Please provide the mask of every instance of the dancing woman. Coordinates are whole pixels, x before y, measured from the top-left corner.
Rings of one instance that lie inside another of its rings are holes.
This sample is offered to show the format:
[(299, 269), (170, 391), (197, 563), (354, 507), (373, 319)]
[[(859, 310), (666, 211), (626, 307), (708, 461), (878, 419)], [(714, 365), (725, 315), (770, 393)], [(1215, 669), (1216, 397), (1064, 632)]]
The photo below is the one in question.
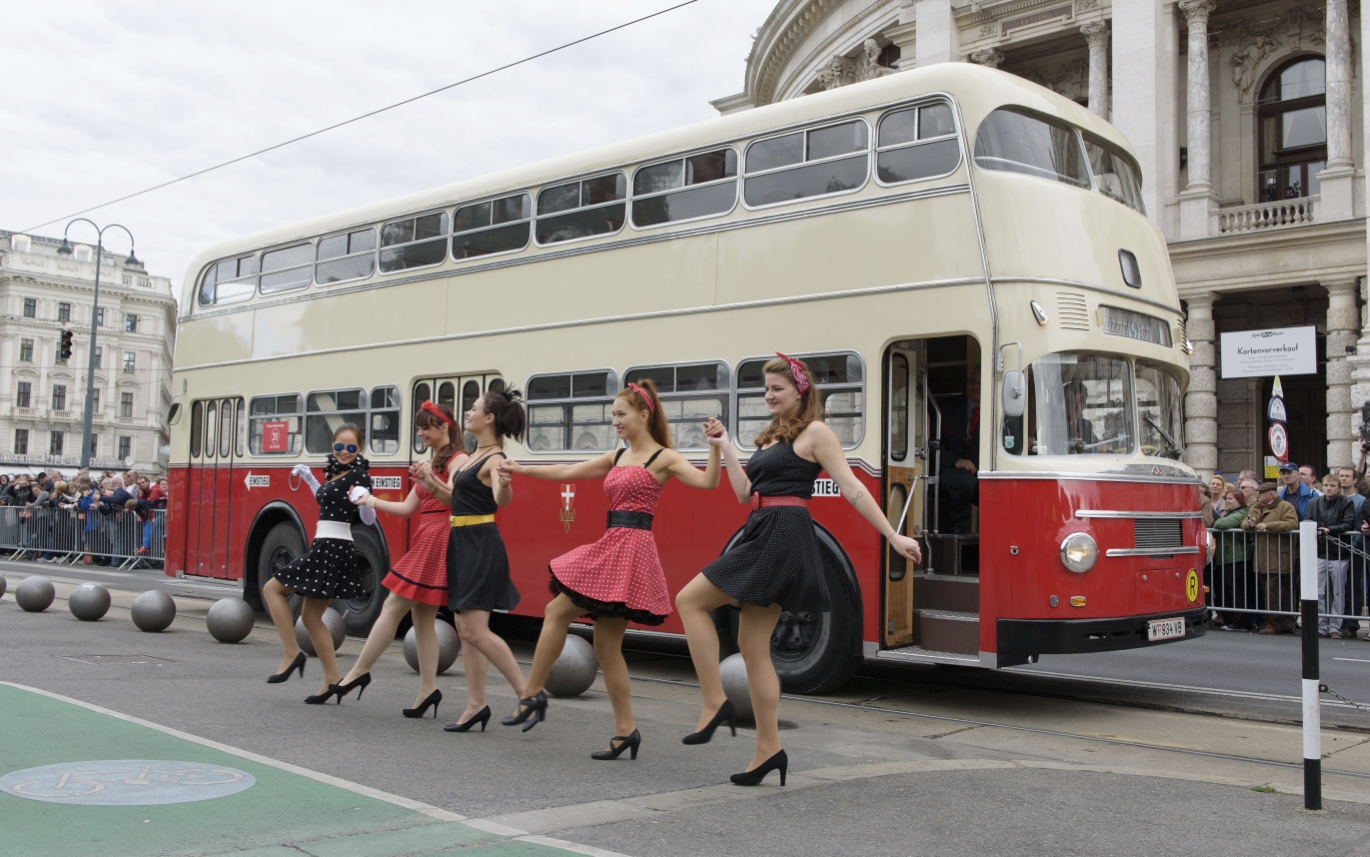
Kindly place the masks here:
[(779, 684), (770, 655), (771, 636), (782, 611), (829, 611), (821, 556), (808, 509), (815, 479), (825, 469), (849, 502), (905, 557), (919, 563), (922, 557), (916, 540), (896, 534), (877, 504), (851, 472), (839, 440), (822, 419), (822, 409), (812, 375), (805, 363), (779, 354), (764, 366), (766, 404), (773, 420), (758, 436), (745, 472), (725, 434), (710, 435), (710, 442), (722, 447), (730, 480), (740, 503), (751, 502), (752, 510), (737, 544), (684, 587), (676, 600), (703, 696), (703, 708), (695, 732), (682, 739), (687, 744), (706, 744), (720, 723), (735, 724), (735, 712), (722, 687), (719, 668), (719, 640), (709, 611), (737, 602), (741, 604), (737, 644), (744, 659), (757, 730), (757, 747), (747, 770), (731, 777), (733, 784), (755, 786), (772, 770), (778, 770), (783, 786), (789, 762), (778, 738)]
[(263, 587), (263, 594), (283, 647), (282, 670), (266, 680), (271, 683), (284, 682), (296, 668), (303, 677), (306, 655), (298, 649), (288, 596), (296, 592), (305, 597), (301, 617), (324, 671), (324, 690), (305, 699), (308, 704), (324, 704), (336, 693), (339, 676), (332, 638), (321, 617), (334, 598), (353, 598), (366, 594), (353, 549), (351, 527), (355, 523), (373, 524), (375, 511), (353, 505), (348, 496), (357, 487), (369, 492), (372, 485), (367, 460), (360, 454), (363, 432), (356, 424), (345, 423), (333, 435), (333, 453), (328, 456), (323, 485), (318, 482), (306, 464), (298, 464), (293, 471), (314, 491), (320, 510), (315, 540), (306, 553), (281, 570)]
[(503, 437), (522, 438), (527, 419), (518, 391), (488, 391), (465, 413), (464, 429), (475, 437), (477, 445), (472, 455), (453, 471), (450, 486), (434, 478), (430, 462), (417, 465), (418, 477), (426, 489), (451, 508), (447, 554), (448, 605), (456, 614), (457, 629), (463, 643), (468, 704), (460, 720), (443, 728), (449, 732), (466, 732), (479, 722), (483, 732), (492, 713), (485, 701), (486, 661), (493, 663), (508, 680), (518, 698), (524, 697), (525, 680), (507, 643), (488, 628), (492, 610), (511, 610), (521, 598), (511, 579), (506, 550), (495, 521), (495, 512), (512, 501), (511, 474), (499, 475)]
[[(548, 605), (519, 714), (502, 720), (505, 725), (523, 724), (525, 733), (546, 716), (545, 683), (565, 643), (570, 623), (585, 613), (594, 617), (594, 645), (614, 712), (616, 729), (607, 749), (590, 754), (596, 760), (616, 760), (626, 748), (635, 760), (642, 740), (631, 711), (630, 678), (621, 648), (628, 621), (659, 626), (671, 611), (669, 593), (651, 529), (654, 512), (666, 482), (674, 478), (688, 487), (712, 490), (720, 480), (720, 449), (711, 443), (706, 471), (701, 472), (672, 447), (669, 429), (654, 383), (649, 379), (618, 392), (612, 407), (612, 425), (627, 447), (578, 464), (527, 466), (508, 459), (500, 464), (500, 473), (519, 473), (545, 480), (571, 482), (602, 477), (609, 504), (606, 533), (598, 540), (550, 561), (550, 588), (555, 597)], [(710, 419), (705, 432), (723, 432), (722, 424)]]
[[(358, 505), (403, 518), (419, 514), (420, 521), (409, 550), (381, 583), (390, 593), (357, 661), (343, 681), (334, 688), (339, 700), (357, 687), (359, 699), (371, 681), (370, 669), (394, 640), (399, 624), (405, 615), (412, 612), (420, 675), (420, 686), (414, 707), (401, 710), (406, 717), (421, 718), (431, 705), (435, 719), (442, 695), (437, 686), (438, 643), (435, 624), (438, 607), (447, 602), (447, 578), (446, 555), (449, 531), (448, 507), (417, 482), (403, 502), (383, 501), (368, 493), (353, 500)], [(433, 477), (449, 483), (452, 471), (467, 459), (453, 412), (449, 407), (425, 401), (415, 415), (415, 427), (425, 446), (433, 452), (430, 468)], [(471, 652), (467, 660), (481, 655)]]

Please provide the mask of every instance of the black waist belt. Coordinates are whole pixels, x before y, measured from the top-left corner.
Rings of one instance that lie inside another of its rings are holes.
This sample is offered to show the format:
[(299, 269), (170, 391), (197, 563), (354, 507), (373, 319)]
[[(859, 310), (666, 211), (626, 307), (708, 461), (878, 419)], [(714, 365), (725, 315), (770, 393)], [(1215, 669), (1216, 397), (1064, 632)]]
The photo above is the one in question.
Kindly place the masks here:
[(646, 530), (650, 531), (652, 527), (653, 514), (630, 511), (616, 511), (612, 510), (607, 513), (607, 528), (619, 527)]
[(420, 513), (425, 515), (429, 514), (433, 514), (450, 515), (450, 511), (445, 508), (441, 509), (435, 509), (425, 510)]

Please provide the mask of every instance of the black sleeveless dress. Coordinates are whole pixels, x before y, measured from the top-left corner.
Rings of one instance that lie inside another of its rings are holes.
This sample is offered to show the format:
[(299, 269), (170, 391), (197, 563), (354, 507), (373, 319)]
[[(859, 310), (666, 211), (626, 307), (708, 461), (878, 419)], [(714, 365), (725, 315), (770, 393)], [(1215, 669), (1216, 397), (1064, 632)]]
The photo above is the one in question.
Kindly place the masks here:
[[(454, 611), (468, 609), (488, 611), (513, 609), (520, 600), (520, 594), (512, 582), (505, 546), (496, 524), (490, 523), (451, 528), (447, 547), (448, 605)], [(479, 472), (491, 455), (456, 474), (453, 480), (451, 511), (453, 515), (491, 515), (498, 510), (492, 488), (479, 481)], [(491, 453), (504, 457), (504, 453)]]
[[(775, 506), (753, 509), (738, 540), (723, 556), (703, 569), (703, 575), (723, 593), (742, 602), (762, 607), (777, 603), (787, 612), (825, 612), (831, 609), (823, 569), (823, 562), (808, 509), (800, 506)], [(782, 441), (754, 453), (745, 467), (754, 495), (812, 498), (814, 481), (822, 471), (822, 466), (796, 455), (790, 443)]]
[[(307, 552), (274, 575), (282, 585), (303, 596), (313, 598), (358, 598), (368, 594), (353, 543), (345, 539), (316, 538)], [(341, 522), (353, 525), (361, 523), (358, 508), (347, 497), (353, 487), (362, 486), (369, 491), (373, 486), (364, 464), (353, 467), (340, 477), (322, 484), (315, 495), (320, 509), (319, 520)]]

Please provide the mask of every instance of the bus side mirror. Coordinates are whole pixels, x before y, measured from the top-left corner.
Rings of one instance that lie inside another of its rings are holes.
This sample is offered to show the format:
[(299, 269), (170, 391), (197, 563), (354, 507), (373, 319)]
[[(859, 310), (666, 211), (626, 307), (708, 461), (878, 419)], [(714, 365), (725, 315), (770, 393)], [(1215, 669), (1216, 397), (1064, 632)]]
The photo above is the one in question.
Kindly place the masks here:
[(1024, 413), (1025, 407), (1024, 374), (1017, 370), (1009, 370), (1004, 372), (1002, 388), (1002, 405), (1005, 416), (1018, 417)]

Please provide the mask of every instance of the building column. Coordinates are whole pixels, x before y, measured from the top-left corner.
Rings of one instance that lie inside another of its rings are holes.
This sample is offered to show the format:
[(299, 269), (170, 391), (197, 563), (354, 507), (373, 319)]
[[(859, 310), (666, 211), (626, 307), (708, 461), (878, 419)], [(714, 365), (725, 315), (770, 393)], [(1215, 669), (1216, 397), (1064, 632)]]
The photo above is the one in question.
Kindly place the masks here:
[(1326, 48), (1325, 55), (1326, 83), (1327, 159), (1325, 171), (1318, 174), (1320, 193), (1318, 220), (1345, 220), (1354, 217), (1353, 205), (1354, 161), (1352, 155), (1351, 113), (1352, 83), (1352, 61), (1347, 0), (1326, 0)]
[(1185, 438), (1187, 463), (1206, 478), (1216, 471), (1218, 463), (1217, 436), (1217, 419), (1216, 327), (1213, 316), (1213, 306), (1218, 297), (1213, 291), (1185, 296), (1188, 312), (1185, 327), (1186, 334), (1194, 350), (1190, 357), (1190, 382), (1185, 397)]
[(1357, 341), (1361, 334), (1360, 313), (1357, 303), (1360, 279), (1353, 277), (1321, 283), (1327, 289), (1329, 302), (1326, 325), (1327, 436), (1328, 440), (1327, 457), (1329, 468), (1354, 465), (1357, 447), (1353, 425), (1353, 413), (1359, 409), (1353, 405), (1353, 365), (1348, 358), (1356, 352)]
[(1175, 91), (1176, 57), (1178, 38), (1173, 7), (1153, 0), (1112, 0), (1112, 110), (1115, 126), (1130, 140), (1144, 178), (1142, 191), (1147, 215), (1163, 229), (1168, 240), (1174, 240), (1172, 220), (1165, 211), (1166, 203), (1174, 196), (1177, 171), (1178, 144), (1170, 93)]
[(1108, 22), (1103, 20), (1083, 24), (1080, 29), (1087, 41), (1089, 51), (1088, 105), (1091, 111), (1107, 121), (1109, 114), (1108, 69)]
[(1188, 27), (1187, 88), (1188, 183), (1180, 197), (1180, 238), (1185, 239), (1206, 238), (1209, 234), (1210, 211), (1216, 209), (1217, 201), (1211, 179), (1211, 121), (1210, 76), (1207, 27), (1208, 17), (1214, 6), (1212, 0), (1179, 0), (1177, 6), (1185, 15)]
[(959, 61), (959, 33), (950, 0), (916, 0), (915, 6), (916, 34), (914, 66), (920, 67), (943, 62)]

